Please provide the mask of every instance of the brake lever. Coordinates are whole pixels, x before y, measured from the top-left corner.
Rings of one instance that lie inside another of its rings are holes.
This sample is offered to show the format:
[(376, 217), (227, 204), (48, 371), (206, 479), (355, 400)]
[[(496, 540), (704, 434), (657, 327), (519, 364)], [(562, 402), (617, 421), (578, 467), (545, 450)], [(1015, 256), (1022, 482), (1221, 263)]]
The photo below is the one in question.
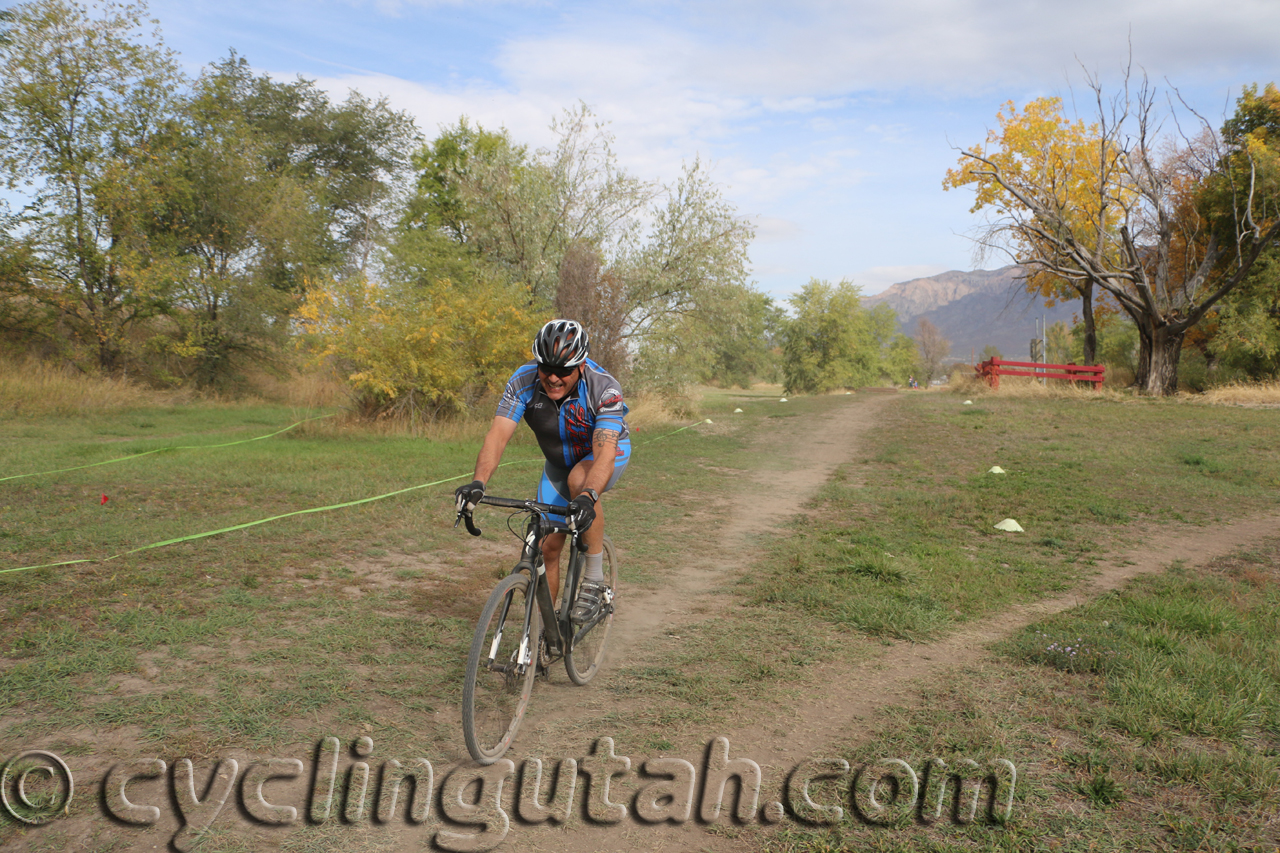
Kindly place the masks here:
[(478, 537), (482, 535), (482, 530), (475, 526), (473, 518), (473, 514), (464, 510), (459, 510), (453, 527), (456, 529), (460, 521), (465, 520), (467, 530), (473, 536)]
[(582, 536), (585, 532), (585, 529), (579, 530), (576, 521), (576, 514), (570, 514), (565, 516), (570, 533), (575, 545), (579, 550), (583, 550), (583, 541)]

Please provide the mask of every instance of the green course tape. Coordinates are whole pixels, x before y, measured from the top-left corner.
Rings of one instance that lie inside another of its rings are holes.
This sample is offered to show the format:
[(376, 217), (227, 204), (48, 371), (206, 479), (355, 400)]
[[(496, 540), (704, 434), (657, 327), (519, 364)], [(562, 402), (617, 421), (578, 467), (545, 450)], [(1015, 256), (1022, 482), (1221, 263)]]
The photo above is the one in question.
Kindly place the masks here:
[(88, 559), (73, 560), (32, 566), (13, 568), (4, 570), (0, 570), (0, 574), (52, 567), (86, 563), (102, 562)]
[[(148, 550), (249, 528), (286, 518), (346, 508), (372, 502), (466, 478), (473, 475), (468, 473), (409, 487), (375, 496), (337, 504), (300, 510), (215, 530), (203, 532), (149, 544), (99, 560), (81, 559), (0, 570), (0, 574), (86, 563), (103, 563), (125, 556)], [(642, 443), (647, 444), (702, 424), (703, 420)], [(545, 460), (541, 456), (532, 459), (514, 460), (502, 463), (499, 467)]]
[(174, 446), (157, 449), (95, 463), (84, 465), (27, 474), (16, 475), (0, 478), (0, 482), (17, 479), (71, 471), (128, 461), (148, 455), (179, 450), (198, 449), (211, 449), (227, 447), (243, 444), (270, 438), (288, 431), (303, 423), (335, 416), (331, 414), (302, 420), (270, 434), (228, 443), (208, 445)]
[(673, 431), (673, 432), (658, 436), (636, 445), (634, 446), (643, 446), (663, 438), (665, 438), (683, 431), (703, 424), (710, 421), (701, 420), (699, 421)]
[[(472, 474), (463, 474), (398, 490), (380, 495), (337, 504), (300, 510), (215, 530), (203, 532), (149, 544), (99, 560), (81, 559), (0, 570), (0, 574), (83, 563), (103, 563), (143, 551), (249, 528), (270, 522), (296, 516), (335, 510), (372, 502), (417, 490), (434, 486), (462, 479)], [(535, 461), (543, 461), (541, 457), (536, 459), (512, 460), (501, 465), (518, 464)]]

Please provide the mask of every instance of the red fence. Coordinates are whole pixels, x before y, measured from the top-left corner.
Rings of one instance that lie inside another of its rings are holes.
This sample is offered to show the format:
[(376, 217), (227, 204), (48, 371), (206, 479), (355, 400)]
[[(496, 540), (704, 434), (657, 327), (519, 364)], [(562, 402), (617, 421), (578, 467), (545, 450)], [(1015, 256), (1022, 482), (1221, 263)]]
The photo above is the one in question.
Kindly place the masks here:
[(1021, 362), (1005, 360), (997, 357), (983, 362), (975, 366), (975, 371), (986, 380), (993, 389), (999, 388), (999, 376), (1025, 376), (1037, 378), (1050, 378), (1092, 383), (1095, 390), (1104, 380), (1105, 366), (1082, 366), (1071, 364), (1044, 364), (1032, 362)]

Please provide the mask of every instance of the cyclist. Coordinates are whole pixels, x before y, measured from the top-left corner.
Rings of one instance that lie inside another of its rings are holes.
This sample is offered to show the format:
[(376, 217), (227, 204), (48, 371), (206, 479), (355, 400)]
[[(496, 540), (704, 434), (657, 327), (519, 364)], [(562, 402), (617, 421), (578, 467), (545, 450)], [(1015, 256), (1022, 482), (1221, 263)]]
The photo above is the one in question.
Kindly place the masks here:
[[(629, 461), (631, 448), (625, 417), (628, 411), (617, 380), (588, 357), (589, 340), (585, 329), (575, 320), (559, 319), (545, 323), (532, 344), (533, 359), (516, 370), (510, 377), (476, 461), (473, 481), (455, 491), (458, 510), (475, 508), (522, 416), (528, 422), (546, 458), (536, 500), (564, 508), (582, 534), (586, 552), (584, 579), (569, 618), (579, 625), (593, 620), (611, 597), (603, 572), (604, 511), (599, 503), (601, 495), (614, 486)], [(548, 534), (542, 546), (549, 589), (554, 593), (559, 589), (559, 559), (566, 536), (562, 533)]]

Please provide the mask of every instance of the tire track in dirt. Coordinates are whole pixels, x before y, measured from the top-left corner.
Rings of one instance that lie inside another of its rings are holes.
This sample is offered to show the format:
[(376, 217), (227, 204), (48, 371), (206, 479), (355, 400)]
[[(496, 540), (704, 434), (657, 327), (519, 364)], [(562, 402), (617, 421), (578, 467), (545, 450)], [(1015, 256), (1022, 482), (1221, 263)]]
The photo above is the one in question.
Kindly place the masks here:
[[(864, 394), (817, 417), (787, 417), (759, 432), (752, 446), (766, 461), (762, 467), (752, 471), (731, 501), (726, 523), (697, 556), (712, 559), (684, 566), (654, 590), (624, 591), (609, 642), (610, 653), (600, 676), (586, 689), (573, 687), (553, 666), (554, 681), (538, 681), (528, 712), (509, 757), (519, 763), (522, 757), (581, 756), (596, 736), (602, 734), (595, 722), (610, 714), (625, 716), (630, 706), (644, 704), (644, 699), (628, 700), (607, 689), (622, 663), (629, 667), (643, 665), (652, 653), (646, 653), (645, 642), (661, 635), (665, 629), (713, 617), (731, 603), (729, 598), (719, 594), (727, 580), (743, 570), (743, 553), (750, 553), (752, 544), (795, 514), (860, 447), (860, 436), (877, 424), (879, 414), (897, 395)], [(521, 826), (515, 823), (501, 849), (514, 851), (677, 850), (699, 849), (712, 841), (723, 844), (694, 823), (684, 826), (638, 826), (629, 822), (609, 827), (574, 822), (563, 828)]]
[(1155, 540), (1109, 558), (1109, 564), (1065, 594), (1009, 607), (995, 615), (958, 629), (940, 641), (923, 644), (901, 642), (874, 659), (850, 666), (832, 665), (819, 669), (819, 676), (824, 691), (788, 711), (784, 736), (778, 737), (780, 722), (743, 727), (729, 737), (763, 747), (751, 755), (764, 767), (789, 768), (819, 753), (839, 735), (840, 742), (866, 738), (874, 734), (873, 714), (879, 709), (912, 701), (920, 696), (919, 684), (945, 672), (975, 664), (988, 655), (987, 647), (1041, 619), (1091, 601), (1143, 575), (1158, 573), (1179, 560), (1195, 567), (1280, 533), (1280, 511), (1241, 519), (1209, 529), (1188, 525), (1162, 526), (1135, 533), (1140, 540)]
[[(838, 466), (849, 460), (862, 434), (875, 425), (877, 413), (893, 396), (868, 394), (821, 416), (816, 422), (813, 418), (789, 418), (755, 438), (753, 449), (771, 460), (768, 468), (753, 470), (747, 483), (732, 499), (727, 523), (697, 557), (710, 556), (710, 562), (688, 564), (674, 577), (665, 579), (661, 588), (628, 594), (624, 610), (620, 609), (609, 641), (612, 648), (633, 650), (637, 643), (659, 634), (662, 627), (706, 615), (708, 604), (703, 597), (718, 589), (729, 571), (742, 571), (742, 555), (759, 536), (775, 531), (778, 525), (792, 517), (830, 477)], [(629, 655), (627, 664), (636, 663)]]
[[(893, 396), (867, 394), (816, 418), (788, 417), (760, 432), (753, 441), (753, 450), (769, 459), (765, 467), (751, 471), (741, 489), (730, 500), (728, 521), (695, 557), (709, 559), (687, 565), (664, 579), (656, 589), (620, 590), (619, 605), (601, 674), (585, 689), (572, 686), (559, 663), (552, 667), (552, 680), (539, 679), (510, 757), (572, 755), (582, 751), (584, 740), (579, 730), (608, 714), (625, 714), (629, 703), (607, 689), (617, 677), (620, 663), (630, 667), (646, 664), (645, 644), (668, 628), (711, 617), (728, 603), (718, 592), (726, 579), (742, 569), (742, 554), (749, 551), (751, 543), (793, 515), (858, 447), (858, 437), (875, 425), (877, 414)], [(467, 756), (459, 728), (448, 759), (462, 762)], [(437, 717), (458, 719), (459, 711), (452, 707), (438, 710)], [(598, 732), (586, 734), (589, 742)]]

